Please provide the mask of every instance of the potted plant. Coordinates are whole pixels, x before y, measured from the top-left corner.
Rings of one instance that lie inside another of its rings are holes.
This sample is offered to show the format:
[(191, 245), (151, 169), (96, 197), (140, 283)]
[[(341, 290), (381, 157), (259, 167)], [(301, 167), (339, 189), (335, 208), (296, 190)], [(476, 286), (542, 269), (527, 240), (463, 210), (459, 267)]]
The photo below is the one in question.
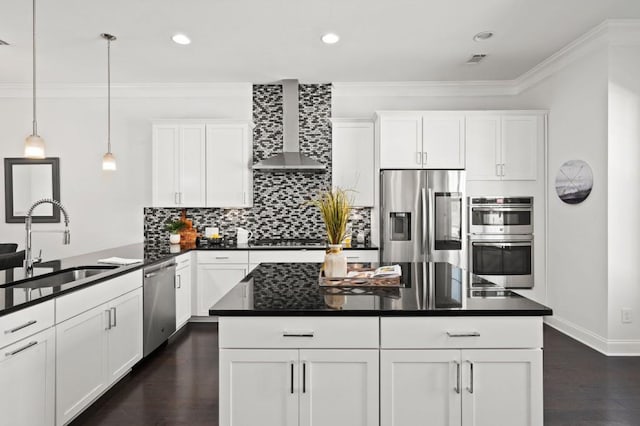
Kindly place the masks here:
[(176, 220), (174, 221), (169, 221), (165, 224), (165, 228), (170, 234), (170, 239), (169, 237), (170, 244), (180, 244), (180, 232), (187, 224), (181, 220)]
[(349, 216), (352, 206), (352, 202), (346, 191), (339, 188), (329, 191), (322, 191), (317, 198), (310, 203), (318, 208), (325, 224), (329, 247), (325, 256), (324, 267), (326, 277), (345, 277), (347, 273), (347, 263), (345, 254), (342, 251), (342, 243), (346, 235)]

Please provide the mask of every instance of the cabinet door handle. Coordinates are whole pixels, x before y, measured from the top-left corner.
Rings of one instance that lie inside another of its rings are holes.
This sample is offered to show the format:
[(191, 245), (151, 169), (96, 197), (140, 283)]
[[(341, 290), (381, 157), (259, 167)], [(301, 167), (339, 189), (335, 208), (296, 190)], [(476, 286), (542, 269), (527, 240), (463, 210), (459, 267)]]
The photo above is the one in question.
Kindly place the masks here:
[(5, 334), (11, 334), (37, 323), (37, 320), (32, 320), (25, 323), (12, 329), (8, 330), (5, 331)]
[(473, 362), (469, 361), (465, 361), (469, 363), (470, 369), (470, 376), (469, 387), (467, 387), (468, 392), (471, 394), (475, 393), (474, 392), (474, 366)]
[(306, 362), (304, 362), (302, 363), (303, 371), (302, 370), (303, 381), (302, 392), (305, 393), (306, 393)]
[(426, 165), (427, 163), (428, 156), (427, 152), (423, 152), (423, 164)]
[(285, 331), (287, 330), (283, 331), (283, 337), (304, 337), (313, 338), (314, 336), (314, 331)]
[(176, 277), (175, 284), (175, 288), (180, 289), (181, 287), (181, 275), (177, 275)]
[(293, 394), (294, 392), (294, 363), (292, 360), (290, 363), (290, 393)]
[(38, 344), (38, 342), (37, 341), (33, 341), (20, 348), (10, 352), (6, 352), (5, 355), (6, 357), (13, 356), (34, 346)]
[(497, 176), (501, 176), (500, 165), (501, 164), (496, 164), (496, 174)]
[(110, 330), (111, 328), (111, 310), (109, 309), (105, 311), (108, 317), (107, 320), (108, 318), (107, 324), (108, 324), (105, 330)]
[(457, 337), (480, 337), (480, 333), (476, 331), (466, 332), (453, 332), (447, 331), (446, 334), (450, 337), (452, 338)]
[(417, 151), (416, 154), (416, 163), (418, 164), (422, 164), (422, 156), (420, 151)]
[(110, 308), (110, 309), (113, 313), (113, 325), (111, 326), (116, 327), (117, 325), (117, 309), (114, 307)]
[(180, 193), (176, 192), (174, 194), (174, 202), (176, 205), (179, 204), (179, 194)]
[(504, 177), (505, 175), (505, 165), (503, 162), (501, 165), (501, 176)]
[(456, 386), (454, 387), (454, 391), (458, 394), (460, 394), (461, 388), (461, 366), (459, 362), (458, 361), (454, 361), (456, 368)]

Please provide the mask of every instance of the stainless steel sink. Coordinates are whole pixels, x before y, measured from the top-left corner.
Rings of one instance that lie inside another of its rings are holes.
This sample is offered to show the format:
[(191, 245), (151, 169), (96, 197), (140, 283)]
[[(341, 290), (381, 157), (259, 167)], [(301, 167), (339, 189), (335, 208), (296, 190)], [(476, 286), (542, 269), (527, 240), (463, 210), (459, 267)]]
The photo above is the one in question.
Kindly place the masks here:
[(83, 267), (78, 267), (55, 272), (31, 279), (15, 285), (9, 286), (12, 288), (31, 288), (29, 289), (40, 288), (57, 287), (62, 285), (92, 277), (105, 272), (112, 270), (118, 266), (85, 266)]

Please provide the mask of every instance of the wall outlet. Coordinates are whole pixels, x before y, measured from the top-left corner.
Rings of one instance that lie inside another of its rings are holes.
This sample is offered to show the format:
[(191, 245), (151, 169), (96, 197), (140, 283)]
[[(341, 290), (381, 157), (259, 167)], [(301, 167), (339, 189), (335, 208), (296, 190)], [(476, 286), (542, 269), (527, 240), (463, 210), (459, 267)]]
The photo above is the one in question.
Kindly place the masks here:
[(622, 323), (632, 323), (632, 309), (630, 308), (622, 308), (621, 311), (621, 319)]

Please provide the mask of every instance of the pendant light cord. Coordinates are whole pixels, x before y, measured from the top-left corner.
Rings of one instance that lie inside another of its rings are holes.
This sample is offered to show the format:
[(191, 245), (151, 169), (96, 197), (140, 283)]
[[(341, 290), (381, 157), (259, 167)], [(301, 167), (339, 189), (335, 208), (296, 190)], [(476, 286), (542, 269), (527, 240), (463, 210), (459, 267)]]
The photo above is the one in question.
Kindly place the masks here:
[(32, 5), (32, 16), (33, 20), (32, 25), (32, 43), (33, 47), (32, 52), (32, 67), (33, 67), (32, 71), (33, 83), (32, 87), (33, 93), (33, 135), (37, 135), (36, 107), (36, 0), (33, 0)]
[(108, 55), (108, 70), (107, 74), (108, 86), (108, 153), (111, 153), (111, 142), (110, 138), (111, 120), (111, 87), (110, 80), (111, 82), (110, 73), (110, 46), (112, 40), (108, 39), (108, 47), (107, 51)]

